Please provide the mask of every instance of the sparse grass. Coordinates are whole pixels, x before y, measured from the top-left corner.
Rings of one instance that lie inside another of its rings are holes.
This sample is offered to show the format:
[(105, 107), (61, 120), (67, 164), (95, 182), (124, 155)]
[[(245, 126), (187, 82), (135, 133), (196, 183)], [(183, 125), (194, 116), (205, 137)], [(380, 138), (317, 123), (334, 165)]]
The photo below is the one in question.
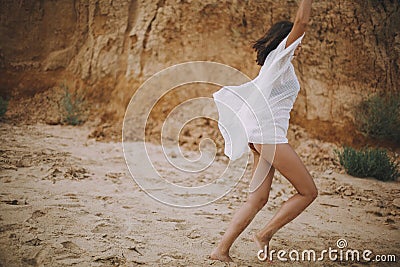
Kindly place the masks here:
[(345, 146), (342, 151), (335, 151), (338, 156), (340, 163), (345, 169), (348, 174), (353, 176), (362, 178), (367, 177), (373, 177), (379, 180), (384, 181), (393, 181), (397, 179), (400, 175), (398, 168), (398, 164), (391, 160), (387, 153), (386, 149), (372, 148), (365, 148), (360, 150), (356, 150), (350, 147)]
[(76, 90), (72, 93), (70, 93), (70, 91), (68, 87), (64, 82), (61, 86), (61, 87), (64, 91), (64, 95), (61, 101), (62, 101), (62, 106), (64, 109), (64, 117), (63, 119), (64, 123), (71, 125), (79, 125), (85, 122), (86, 118), (84, 115), (85, 107), (86, 104), (84, 100), (84, 96), (82, 94), (78, 94), (77, 90)]
[(374, 95), (363, 101), (356, 107), (355, 117), (356, 121), (356, 125), (360, 132), (361, 132), (366, 136), (374, 138), (378, 140), (382, 140), (394, 142), (399, 145), (400, 141), (400, 93), (389, 93), (385, 95)]
[(3, 118), (7, 110), (8, 106), (8, 100), (3, 98), (4, 97), (0, 97), (0, 118)]

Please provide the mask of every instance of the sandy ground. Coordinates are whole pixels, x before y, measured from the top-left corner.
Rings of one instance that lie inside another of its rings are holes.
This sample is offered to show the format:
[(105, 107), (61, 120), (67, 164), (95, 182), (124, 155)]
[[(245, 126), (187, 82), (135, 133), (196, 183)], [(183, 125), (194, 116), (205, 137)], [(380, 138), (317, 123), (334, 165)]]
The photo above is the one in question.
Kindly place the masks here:
[[(250, 168), (246, 172), (245, 176), (229, 194), (213, 203), (198, 208), (178, 208), (165, 205), (151, 198), (139, 188), (130, 175), (124, 160), (121, 143), (102, 143), (88, 138), (90, 130), (84, 127), (51, 126), (46, 125), (16, 126), (2, 123), (0, 127), (1, 135), (0, 188), (0, 266), (196, 266), (225, 266), (222, 262), (212, 261), (206, 258), (223, 233), (234, 212), (246, 199)], [(347, 239), (347, 249), (370, 250), (375, 254), (391, 254), (396, 256), (397, 263), (369, 263), (373, 266), (398, 266), (400, 255), (400, 233), (399, 228), (400, 182), (381, 182), (374, 179), (355, 178), (317, 164), (311, 164), (306, 160), (320, 192), (319, 197), (307, 210), (277, 233), (271, 243), (271, 250), (313, 249), (319, 253), (330, 247), (337, 249), (336, 241), (341, 238)], [(269, 202), (231, 248), (231, 255), (238, 266), (267, 266), (256, 258), (256, 246), (251, 242), (251, 235), (263, 226), (279, 207), (295, 191), (282, 176), (276, 173)], [(332, 261), (326, 256), (323, 262), (296, 262), (295, 266), (363, 266), (366, 264), (349, 261)], [(182, 181), (186, 178), (163, 164), (160, 170)], [(223, 170), (226, 162), (218, 159), (214, 168)], [(275, 259), (272, 266), (286, 266), (290, 264)], [(161, 153), (156, 145), (151, 145), (153, 153)], [(301, 157), (309, 157), (305, 152)]]

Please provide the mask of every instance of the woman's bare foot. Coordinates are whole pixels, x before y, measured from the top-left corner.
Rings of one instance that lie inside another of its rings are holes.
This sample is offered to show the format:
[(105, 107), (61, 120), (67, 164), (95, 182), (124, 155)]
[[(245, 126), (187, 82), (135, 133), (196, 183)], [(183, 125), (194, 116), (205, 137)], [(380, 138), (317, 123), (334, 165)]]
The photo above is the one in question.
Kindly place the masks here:
[(223, 262), (233, 262), (232, 258), (229, 256), (229, 252), (225, 253), (221, 252), (218, 248), (218, 247), (213, 250), (213, 251), (210, 255), (210, 259), (215, 260), (219, 260)]
[[(268, 237), (262, 236), (258, 234), (254, 234), (253, 239), (259, 249), (258, 254), (257, 254), (260, 258), (264, 258), (269, 261), (270, 261), (269, 248), (269, 243), (271, 239), (271, 237)], [(262, 252), (264, 253), (259, 253), (260, 250), (264, 251)], [(266, 256), (265, 254), (266, 252)]]

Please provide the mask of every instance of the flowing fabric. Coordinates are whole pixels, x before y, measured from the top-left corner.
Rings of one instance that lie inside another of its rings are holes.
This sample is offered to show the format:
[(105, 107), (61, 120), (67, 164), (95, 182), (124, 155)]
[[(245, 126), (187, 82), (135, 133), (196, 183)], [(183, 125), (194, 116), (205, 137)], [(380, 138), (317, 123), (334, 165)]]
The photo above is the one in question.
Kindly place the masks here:
[(297, 96), (300, 86), (295, 73), (291, 62), (295, 50), (304, 36), (304, 34), (289, 46), (285, 48), (288, 36), (268, 55), (257, 77), (251, 81), (238, 86), (225, 86), (213, 94), (213, 97), (217, 107), (219, 116), (218, 126), (225, 141), (224, 153), (232, 160), (236, 160), (249, 150), (248, 143), (267, 144), (287, 143), (286, 135), (290, 116), (290, 111)]

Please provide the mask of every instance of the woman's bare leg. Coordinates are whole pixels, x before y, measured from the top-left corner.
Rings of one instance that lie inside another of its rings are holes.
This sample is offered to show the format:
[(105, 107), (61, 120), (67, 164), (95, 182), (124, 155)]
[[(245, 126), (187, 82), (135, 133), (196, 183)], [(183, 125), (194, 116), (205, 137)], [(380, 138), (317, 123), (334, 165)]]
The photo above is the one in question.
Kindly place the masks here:
[[(255, 240), (260, 249), (264, 249), (269, 243), (272, 237), (278, 230), (298, 216), (306, 207), (310, 205), (317, 196), (318, 192), (314, 182), (311, 176), (304, 165), (301, 160), (293, 149), (289, 144), (278, 144), (276, 147), (274, 159), (272, 164), (282, 175), (286, 177), (295, 188), (299, 192), (285, 202), (272, 219), (267, 223), (265, 227), (258, 232), (255, 236)], [(255, 145), (256, 149), (261, 153), (261, 159), (263, 156), (263, 150), (267, 148), (268, 145)]]
[(252, 179), (256, 175), (261, 175), (265, 177), (264, 181), (258, 189), (250, 193), (246, 202), (237, 212), (233, 217), (227, 229), (218, 245), (211, 254), (210, 259), (219, 260), (227, 262), (232, 260), (229, 254), (229, 250), (235, 240), (244, 230), (263, 206), (267, 203), (275, 169), (270, 164), (270, 163), (260, 157), (258, 153), (253, 152), (254, 158), (254, 163), (252, 173)]

